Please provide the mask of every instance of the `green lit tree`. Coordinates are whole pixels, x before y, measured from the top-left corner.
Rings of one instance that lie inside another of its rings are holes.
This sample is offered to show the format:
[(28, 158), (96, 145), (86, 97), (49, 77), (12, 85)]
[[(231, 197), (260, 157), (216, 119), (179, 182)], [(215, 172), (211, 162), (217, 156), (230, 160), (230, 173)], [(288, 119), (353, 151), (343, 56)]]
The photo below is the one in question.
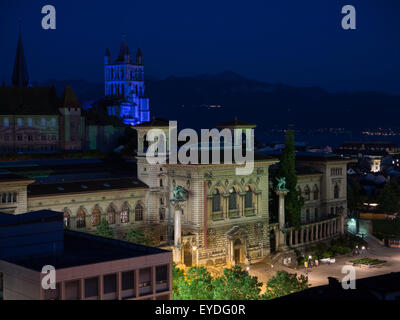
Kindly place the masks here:
[(173, 283), (173, 292), (174, 300), (213, 300), (213, 289), (212, 278), (210, 274), (205, 267), (190, 267), (184, 275), (181, 270), (174, 270), (173, 275), (174, 276)]
[(110, 238), (114, 238), (114, 231), (110, 226), (106, 219), (104, 218), (103, 218), (100, 223), (97, 227), (96, 230), (96, 234), (103, 237)]
[(144, 233), (139, 230), (135, 229), (130, 229), (127, 233), (124, 238), (125, 241), (131, 242), (142, 245), (150, 245), (152, 244), (150, 240), (148, 239)]
[(173, 290), (172, 292), (173, 296), (173, 300), (179, 300), (180, 295), (179, 294), (180, 289), (186, 281), (185, 273), (183, 269), (178, 268), (174, 262), (173, 263), (173, 270), (172, 274), (173, 280)]
[(276, 275), (270, 279), (267, 283), (266, 291), (262, 297), (263, 298), (268, 300), (291, 294), (297, 292), (305, 290), (309, 287), (307, 278), (303, 275), (299, 276), (296, 274), (291, 274), (285, 271), (277, 271)]
[[(286, 187), (289, 191), (285, 199), (285, 219), (289, 226), (296, 227), (300, 227), (301, 217), (301, 210), (304, 204), (304, 199), (298, 194), (297, 187), (297, 176), (295, 168), (296, 153), (295, 148), (295, 143), (293, 131), (289, 130), (286, 134), (285, 148), (282, 154), (275, 177), (286, 177)], [(276, 187), (276, 178), (274, 183)]]
[(248, 272), (244, 270), (239, 266), (235, 266), (229, 269), (224, 269), (223, 275), (217, 278), (213, 281), (214, 293), (214, 300), (259, 300), (262, 284), (258, 281), (257, 277), (250, 276)]

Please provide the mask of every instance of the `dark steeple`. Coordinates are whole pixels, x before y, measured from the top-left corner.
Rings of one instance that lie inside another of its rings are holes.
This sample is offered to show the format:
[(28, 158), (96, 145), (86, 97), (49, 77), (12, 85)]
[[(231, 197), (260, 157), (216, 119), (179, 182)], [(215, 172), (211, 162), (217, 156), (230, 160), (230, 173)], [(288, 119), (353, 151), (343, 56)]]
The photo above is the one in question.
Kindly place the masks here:
[(125, 34), (123, 34), (122, 39), (122, 43), (120, 49), (119, 55), (117, 59), (117, 62), (129, 62), (130, 56), (129, 49), (126, 42), (126, 38)]
[(20, 24), (19, 36), (17, 50), (15, 60), (13, 73), (12, 78), (12, 85), (18, 87), (28, 87), (29, 85), (29, 74), (28, 76), (27, 66), (24, 54), (22, 40), (21, 30), (21, 26)]
[(138, 61), (136, 61), (138, 65), (142, 65), (143, 63), (143, 55), (141, 49), (139, 48), (137, 52), (136, 59)]

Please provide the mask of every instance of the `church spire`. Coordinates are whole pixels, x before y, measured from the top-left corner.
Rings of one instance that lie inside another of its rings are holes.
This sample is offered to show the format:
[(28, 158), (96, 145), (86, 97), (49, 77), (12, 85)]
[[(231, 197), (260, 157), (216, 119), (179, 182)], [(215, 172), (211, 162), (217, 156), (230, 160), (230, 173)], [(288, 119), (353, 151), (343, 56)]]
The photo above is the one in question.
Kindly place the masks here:
[(126, 42), (126, 36), (124, 33), (122, 36), (122, 41), (118, 58), (117, 57), (117, 62), (125, 62), (129, 63), (130, 61), (130, 54), (129, 49)]
[(24, 54), (22, 41), (21, 26), (21, 22), (20, 20), (19, 29), (19, 36), (16, 55), (14, 64), (14, 68), (12, 78), (12, 85), (14, 86), (21, 87), (25, 87), (29, 86), (29, 77), (27, 69), (27, 66)]

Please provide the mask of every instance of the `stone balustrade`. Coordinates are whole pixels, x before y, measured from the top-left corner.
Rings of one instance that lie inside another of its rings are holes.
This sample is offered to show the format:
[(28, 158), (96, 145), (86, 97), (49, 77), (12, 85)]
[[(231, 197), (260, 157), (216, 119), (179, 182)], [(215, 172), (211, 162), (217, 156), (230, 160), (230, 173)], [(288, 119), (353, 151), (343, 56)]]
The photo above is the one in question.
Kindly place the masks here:
[(278, 237), (284, 237), (284, 241), (285, 245), (294, 248), (312, 244), (321, 241), (329, 239), (337, 236), (343, 233), (343, 220), (341, 216), (333, 218), (304, 225), (301, 225), (299, 229), (293, 228), (288, 228), (284, 230), (285, 232), (280, 231), (277, 225), (273, 228), (275, 230), (275, 234), (277, 241), (275, 241), (275, 248), (277, 252), (280, 246), (279, 244)]

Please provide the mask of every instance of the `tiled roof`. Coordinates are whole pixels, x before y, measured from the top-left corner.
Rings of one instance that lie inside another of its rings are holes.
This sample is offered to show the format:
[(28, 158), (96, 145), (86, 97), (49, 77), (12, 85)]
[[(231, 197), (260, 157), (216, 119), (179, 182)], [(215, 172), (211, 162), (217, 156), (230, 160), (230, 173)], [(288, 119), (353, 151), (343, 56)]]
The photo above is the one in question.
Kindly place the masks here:
[(67, 86), (64, 91), (61, 97), (60, 102), (60, 107), (67, 108), (80, 108), (81, 106), (81, 104), (77, 98), (75, 94), (70, 86)]
[(0, 87), (0, 115), (55, 115), (59, 114), (57, 106), (58, 102), (56, 91), (54, 88), (42, 87)]
[(99, 191), (103, 191), (123, 189), (137, 189), (148, 188), (148, 186), (140, 181), (135, 177), (129, 177), (127, 178), (99, 179), (95, 180), (84, 181), (66, 182), (45, 183), (41, 184), (33, 184), (28, 187), (28, 195), (33, 197), (35, 196), (52, 195), (74, 193), (81, 193)]

